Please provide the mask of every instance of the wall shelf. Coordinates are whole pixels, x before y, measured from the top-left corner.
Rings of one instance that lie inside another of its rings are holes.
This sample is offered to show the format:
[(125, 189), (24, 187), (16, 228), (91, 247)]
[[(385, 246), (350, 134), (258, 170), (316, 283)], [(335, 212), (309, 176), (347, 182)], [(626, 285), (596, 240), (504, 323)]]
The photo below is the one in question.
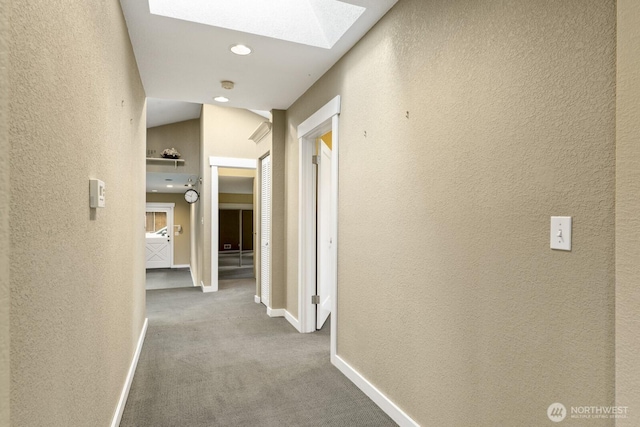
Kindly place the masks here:
[(178, 164), (182, 164), (186, 161), (183, 159), (179, 159), (159, 158), (151, 158), (147, 157), (146, 159), (147, 163), (173, 163), (175, 168), (177, 169), (178, 165)]

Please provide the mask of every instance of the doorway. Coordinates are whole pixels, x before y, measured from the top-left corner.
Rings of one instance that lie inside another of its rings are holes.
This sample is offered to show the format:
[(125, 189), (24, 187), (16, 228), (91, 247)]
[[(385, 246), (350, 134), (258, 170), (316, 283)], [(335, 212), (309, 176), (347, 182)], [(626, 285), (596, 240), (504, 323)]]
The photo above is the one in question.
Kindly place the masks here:
[[(253, 170), (254, 177), (257, 161), (254, 159), (238, 158), (216, 157), (209, 157), (209, 163), (211, 167), (211, 271), (211, 286), (203, 286), (202, 292), (217, 292), (219, 288), (219, 280), (217, 272), (219, 271), (219, 227), (220, 191), (219, 193), (220, 183), (219, 178), (225, 169), (232, 169)], [(234, 207), (241, 209), (253, 208), (252, 204), (240, 203), (236, 204), (230, 203)]]
[(146, 203), (145, 226), (145, 265), (146, 269), (172, 268), (173, 264), (173, 233), (174, 229), (173, 222), (175, 205), (172, 203)]
[[(298, 272), (299, 284), (299, 319), (301, 332), (314, 332), (331, 312), (331, 351), (332, 359), (336, 355), (337, 293), (337, 207), (338, 185), (338, 129), (341, 97), (337, 96), (314, 114), (298, 126), (299, 146), (299, 212), (299, 268)], [(330, 132), (331, 150), (322, 149), (317, 140)]]

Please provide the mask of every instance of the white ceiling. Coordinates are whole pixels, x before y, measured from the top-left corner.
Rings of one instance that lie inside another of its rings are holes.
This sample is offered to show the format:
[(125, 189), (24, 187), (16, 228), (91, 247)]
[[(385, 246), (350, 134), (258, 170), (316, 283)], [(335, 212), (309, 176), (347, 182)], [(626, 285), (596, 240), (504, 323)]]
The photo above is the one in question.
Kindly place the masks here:
[[(147, 98), (147, 128), (149, 128), (199, 118), (201, 114), (201, 104), (197, 104), (188, 102), (151, 98)], [(248, 110), (267, 119), (271, 121), (271, 113), (268, 111), (254, 110)]]
[[(277, 38), (279, 34), (271, 32), (284, 22), (294, 21), (299, 24), (301, 9), (284, 5), (293, 3), (289, 0), (260, 0), (255, 7), (260, 13), (249, 13), (247, 0), (225, 2), (235, 8), (227, 8), (227, 17), (216, 16), (215, 26), (184, 20), (191, 19), (207, 22), (201, 17), (212, 16), (211, 10), (201, 16), (185, 7), (218, 3), (222, 0), (185, 0), (164, 3), (178, 5), (181, 20), (150, 13), (149, 0), (121, 0), (122, 6), (146, 95), (151, 98), (186, 102), (195, 104), (214, 103), (213, 97), (224, 94), (230, 101), (225, 106), (257, 110), (286, 109), (338, 60), (395, 4), (397, 0), (294, 0), (311, 4), (309, 11), (319, 23), (325, 39), (324, 46), (329, 46), (335, 41), (331, 48), (319, 47)], [(355, 23), (338, 39), (344, 28), (331, 29), (333, 25), (342, 21), (346, 4), (367, 8), (359, 17), (350, 12)], [(236, 56), (228, 48), (238, 42), (253, 48), (253, 53), (246, 56)], [(221, 89), (221, 80), (230, 80), (236, 83), (234, 90)], [(164, 119), (157, 119), (153, 111), (148, 120), (152, 123), (161, 123)], [(245, 21), (245, 32), (231, 29)], [(291, 38), (285, 30), (280, 38)], [(289, 16), (290, 11), (297, 13), (297, 18)], [(333, 9), (324, 7), (333, 2)], [(251, 34), (250, 31), (271, 36)]]
[[(196, 183), (198, 178), (196, 175), (172, 173), (161, 173), (147, 172), (146, 177), (146, 192), (171, 193), (184, 193), (189, 187), (189, 178), (191, 178), (191, 183)], [(219, 176), (219, 193), (242, 194), (253, 194), (254, 177)], [(194, 188), (198, 189), (200, 185), (195, 185)], [(173, 187), (166, 187), (169, 185)]]
[(365, 8), (337, 0), (248, 0), (222, 1), (200, 0), (149, 0), (151, 14), (189, 21), (232, 30), (330, 49), (364, 12)]
[(201, 113), (201, 104), (170, 100), (153, 98), (147, 98), (147, 128), (148, 128), (199, 118)]
[[(184, 193), (189, 187), (189, 178), (191, 178), (191, 182), (195, 184), (198, 179), (197, 175), (170, 173), (162, 173), (146, 172), (146, 192), (171, 193)], [(167, 187), (167, 185), (172, 185), (172, 187)]]

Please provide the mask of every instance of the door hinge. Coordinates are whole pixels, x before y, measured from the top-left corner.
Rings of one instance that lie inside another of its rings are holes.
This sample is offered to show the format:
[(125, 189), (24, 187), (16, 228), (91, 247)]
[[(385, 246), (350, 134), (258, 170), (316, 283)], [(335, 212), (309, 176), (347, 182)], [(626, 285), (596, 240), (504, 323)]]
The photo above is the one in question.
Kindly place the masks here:
[(321, 160), (319, 155), (313, 155), (312, 158), (312, 163), (316, 165), (319, 165)]
[(314, 305), (316, 305), (320, 304), (320, 296), (318, 295), (313, 295), (311, 299), (312, 299), (312, 302), (310, 302)]

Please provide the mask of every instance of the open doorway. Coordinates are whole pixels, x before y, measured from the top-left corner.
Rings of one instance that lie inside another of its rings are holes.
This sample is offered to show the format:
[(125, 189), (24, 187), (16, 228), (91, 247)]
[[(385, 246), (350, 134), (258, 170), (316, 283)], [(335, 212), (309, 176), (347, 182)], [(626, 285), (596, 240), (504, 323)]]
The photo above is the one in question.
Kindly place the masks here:
[(255, 278), (254, 257), (254, 216), (253, 212), (254, 192), (255, 170), (251, 170), (231, 168), (220, 168), (218, 172), (218, 225), (218, 280)]
[[(256, 160), (252, 159), (217, 157), (210, 157), (211, 175), (211, 268), (212, 275), (211, 280), (211, 286), (203, 287), (203, 292), (217, 292), (219, 288), (219, 281), (228, 279), (227, 277), (220, 279), (220, 254), (225, 251), (224, 242), (221, 242), (220, 210), (253, 211), (253, 200), (256, 165)], [(250, 253), (240, 254), (239, 249), (237, 254), (230, 254), (238, 257), (238, 266), (231, 265), (226, 268), (240, 269), (240, 255), (245, 263), (249, 261), (249, 256), (253, 262), (253, 244)], [(251, 278), (255, 278), (255, 269), (252, 262), (250, 268), (245, 267), (244, 273)], [(231, 187), (244, 187), (249, 189), (232, 191)], [(230, 182), (230, 187), (220, 189), (221, 184), (225, 185)], [(253, 231), (250, 232), (253, 243), (255, 238)], [(232, 227), (239, 230), (239, 224)], [(232, 244), (229, 250), (234, 249)]]
[(183, 193), (147, 193), (147, 199), (145, 221), (146, 283), (145, 288), (149, 290), (194, 287), (194, 282), (189, 265), (190, 253), (190, 207), (184, 199)]
[(339, 95), (298, 126), (299, 148), (299, 164), (300, 168), (299, 183), (300, 192), (299, 201), (300, 218), (299, 227), (299, 319), (301, 332), (315, 332), (323, 323), (331, 313), (331, 353), (333, 358), (336, 354), (337, 294), (337, 207), (338, 181), (338, 128), (340, 108)]
[(145, 226), (145, 266), (147, 270), (154, 269), (171, 268), (173, 264), (173, 225), (174, 209), (175, 205), (172, 203), (146, 203)]

